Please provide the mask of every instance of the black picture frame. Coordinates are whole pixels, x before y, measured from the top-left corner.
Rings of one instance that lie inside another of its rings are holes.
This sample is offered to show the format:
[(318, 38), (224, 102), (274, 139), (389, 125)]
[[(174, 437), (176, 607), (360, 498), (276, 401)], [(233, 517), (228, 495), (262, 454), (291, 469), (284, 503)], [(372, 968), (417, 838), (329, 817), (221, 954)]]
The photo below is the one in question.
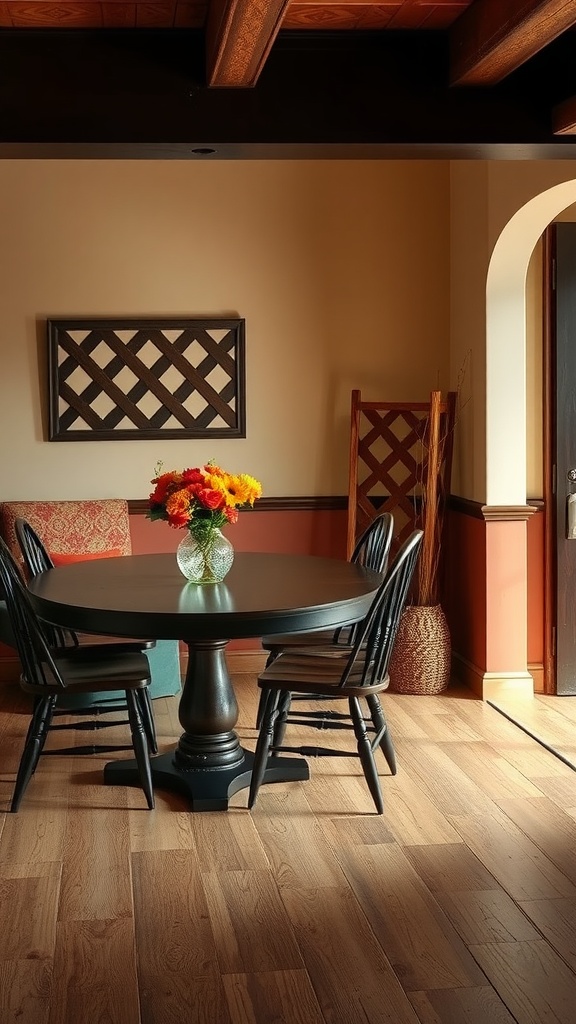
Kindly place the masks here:
[(245, 320), (241, 318), (190, 318), (148, 319), (128, 318), (88, 319), (47, 319), (49, 414), (49, 441), (86, 441), (245, 437)]

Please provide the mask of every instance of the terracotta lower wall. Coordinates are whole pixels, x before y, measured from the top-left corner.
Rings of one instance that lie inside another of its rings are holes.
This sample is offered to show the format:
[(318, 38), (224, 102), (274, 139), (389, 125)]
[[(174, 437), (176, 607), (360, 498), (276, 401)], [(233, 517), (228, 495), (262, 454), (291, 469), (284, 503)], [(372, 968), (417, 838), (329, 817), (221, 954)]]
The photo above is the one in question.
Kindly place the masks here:
[[(505, 639), (514, 628), (507, 616), (501, 592), (487, 599), (487, 524), (478, 513), (469, 515), (450, 509), (447, 522), (447, 548), (446, 579), (443, 601), (451, 631), (456, 670), (459, 663), (479, 673), (490, 670), (495, 651), (488, 651), (487, 630), (490, 615), (499, 621), (491, 623), (492, 647), (495, 633)], [(533, 676), (535, 692), (544, 692), (544, 512), (540, 509), (526, 522), (527, 568), (527, 601), (526, 612), (527, 634), (526, 644), (528, 669)], [(495, 544), (494, 536), (501, 524), (491, 524), (490, 543)], [(505, 550), (500, 556), (503, 565), (506, 555)], [(502, 665), (502, 656), (496, 660)]]
[(456, 656), (481, 669), (486, 667), (486, 541), (485, 524), (482, 519), (449, 510), (446, 528), (446, 564), (443, 602), (451, 633), (453, 651)]
[[(241, 512), (237, 524), (225, 528), (226, 535), (238, 551), (262, 551), (301, 554), (310, 554), (327, 557), (345, 557), (347, 514), (346, 510), (315, 509), (262, 511), (254, 510)], [(130, 523), (133, 554), (175, 551), (184, 534), (181, 530), (172, 529), (163, 521), (151, 522), (145, 515), (130, 514)]]

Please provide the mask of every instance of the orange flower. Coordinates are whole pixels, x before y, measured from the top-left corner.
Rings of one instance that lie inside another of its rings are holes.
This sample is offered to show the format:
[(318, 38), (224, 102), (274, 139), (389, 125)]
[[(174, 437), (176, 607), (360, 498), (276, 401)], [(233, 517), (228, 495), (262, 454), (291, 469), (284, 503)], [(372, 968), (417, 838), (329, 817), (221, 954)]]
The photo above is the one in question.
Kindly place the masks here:
[(169, 525), (175, 528), (180, 528), (187, 525), (190, 521), (191, 517), (190, 496), (187, 489), (182, 489), (170, 495), (166, 502), (166, 511)]
[(238, 520), (239, 513), (237, 507), (225, 506), (223, 512), (225, 516), (227, 521), (232, 524), (235, 524)]

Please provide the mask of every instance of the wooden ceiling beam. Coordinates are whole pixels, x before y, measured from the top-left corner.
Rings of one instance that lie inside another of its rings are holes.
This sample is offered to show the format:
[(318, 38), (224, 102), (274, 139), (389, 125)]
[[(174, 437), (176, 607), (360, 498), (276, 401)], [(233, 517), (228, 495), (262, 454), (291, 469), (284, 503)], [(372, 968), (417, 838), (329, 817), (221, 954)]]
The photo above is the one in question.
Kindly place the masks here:
[(576, 0), (475, 0), (454, 24), (450, 34), (451, 58), (450, 80), (452, 85), (495, 85), (576, 23)]
[(560, 104), (553, 109), (552, 116), (553, 131), (555, 135), (576, 135), (576, 97), (571, 97)]
[(278, 32), (289, 0), (210, 0), (206, 26), (206, 63), (207, 85), (215, 87), (253, 87), (256, 83)]

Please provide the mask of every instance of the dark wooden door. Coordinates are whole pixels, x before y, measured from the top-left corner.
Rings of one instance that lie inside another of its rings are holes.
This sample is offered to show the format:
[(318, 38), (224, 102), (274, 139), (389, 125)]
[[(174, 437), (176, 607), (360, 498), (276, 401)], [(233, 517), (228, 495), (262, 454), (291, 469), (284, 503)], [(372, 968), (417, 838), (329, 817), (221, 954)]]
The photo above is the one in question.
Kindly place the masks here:
[[(555, 521), (552, 535), (555, 540), (555, 638), (556, 692), (560, 695), (576, 695), (576, 527), (573, 531), (575, 539), (568, 539), (570, 523), (568, 513), (569, 495), (576, 495), (576, 223), (563, 223), (554, 225), (552, 232), (553, 284), (552, 296), (551, 367), (552, 427), (551, 435), (550, 486)], [(572, 506), (576, 523), (576, 499)]]

